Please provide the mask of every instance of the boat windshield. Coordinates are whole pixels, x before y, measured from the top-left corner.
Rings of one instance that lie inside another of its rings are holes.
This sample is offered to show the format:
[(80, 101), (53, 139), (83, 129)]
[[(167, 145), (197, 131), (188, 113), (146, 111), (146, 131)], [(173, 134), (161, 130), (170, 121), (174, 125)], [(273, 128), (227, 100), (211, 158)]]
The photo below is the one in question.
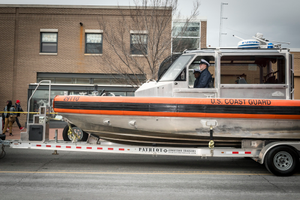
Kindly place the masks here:
[(163, 76), (160, 80), (161, 81), (174, 81), (186, 66), (189, 62), (194, 56), (195, 55), (182, 55), (172, 64), (168, 70)]

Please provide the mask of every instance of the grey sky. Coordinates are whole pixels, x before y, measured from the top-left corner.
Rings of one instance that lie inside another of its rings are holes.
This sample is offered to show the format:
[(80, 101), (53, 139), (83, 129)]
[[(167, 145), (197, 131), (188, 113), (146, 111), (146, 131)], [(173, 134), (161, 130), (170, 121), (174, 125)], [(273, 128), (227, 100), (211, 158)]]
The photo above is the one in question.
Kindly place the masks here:
[[(263, 33), (265, 38), (270, 40), (291, 42), (291, 45), (283, 45), (283, 47), (294, 48), (300, 48), (300, 41), (299, 37), (300, 33), (300, 1), (298, 0), (201, 0), (200, 12), (199, 17), (207, 19), (208, 30), (207, 33), (207, 45), (215, 46), (219, 46), (220, 11), (221, 2), (227, 2), (228, 5), (223, 6), (223, 17), (229, 18), (223, 20), (223, 32), (228, 34), (222, 36), (221, 46), (237, 46), (239, 39), (232, 37), (233, 34), (245, 39), (250, 39), (258, 32)], [(134, 5), (133, 0), (50, 0), (0, 0), (0, 4), (28, 4), (75, 5)], [(193, 7), (194, 0), (179, 0), (179, 9), (182, 15), (189, 15)]]

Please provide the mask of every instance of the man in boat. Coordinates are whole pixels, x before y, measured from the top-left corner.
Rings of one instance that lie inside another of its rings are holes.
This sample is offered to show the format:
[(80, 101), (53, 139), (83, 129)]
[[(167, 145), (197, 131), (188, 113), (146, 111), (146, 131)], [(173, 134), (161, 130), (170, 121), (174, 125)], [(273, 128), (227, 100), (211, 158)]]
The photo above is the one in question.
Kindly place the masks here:
[(194, 88), (209, 88), (210, 82), (212, 81), (212, 77), (209, 71), (208, 72), (208, 68), (210, 65), (206, 60), (202, 59), (201, 59), (199, 67), (201, 68), (199, 70), (197, 69), (194, 70), (194, 75), (196, 79), (194, 83)]

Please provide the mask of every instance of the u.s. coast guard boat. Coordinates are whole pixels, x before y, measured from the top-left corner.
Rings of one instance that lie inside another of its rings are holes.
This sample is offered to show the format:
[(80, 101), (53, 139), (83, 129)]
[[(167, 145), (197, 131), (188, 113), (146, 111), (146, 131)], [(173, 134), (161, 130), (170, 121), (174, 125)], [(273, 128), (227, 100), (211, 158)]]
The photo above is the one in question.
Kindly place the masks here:
[[(55, 96), (53, 103), (54, 111), (66, 118), (71, 125), (83, 131), (83, 138), (90, 134), (115, 143), (144, 145), (171, 146), (207, 146), (212, 131), (216, 146), (240, 146), (242, 139), (293, 140), (300, 140), (300, 100), (293, 100), (294, 91), (293, 74), (293, 55), (286, 49), (273, 45), (271, 49), (268, 44), (268, 48), (212, 48), (199, 50), (187, 51), (174, 60), (167, 60), (161, 65), (158, 76), (158, 80), (145, 83), (135, 92), (135, 97), (99, 96)], [(193, 69), (199, 69), (199, 63), (202, 58), (210, 63), (208, 70), (212, 74), (213, 80), (210, 88), (193, 88), (194, 79)], [(64, 138), (68, 139), (67, 131), (64, 131)]]

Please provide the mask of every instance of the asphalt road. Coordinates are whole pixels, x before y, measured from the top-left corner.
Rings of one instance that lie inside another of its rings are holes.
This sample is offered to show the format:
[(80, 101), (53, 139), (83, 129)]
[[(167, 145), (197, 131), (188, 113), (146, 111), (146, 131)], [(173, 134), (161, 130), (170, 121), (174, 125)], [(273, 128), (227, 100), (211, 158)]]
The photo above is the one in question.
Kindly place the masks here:
[(128, 155), (70, 152), (58, 151), (59, 155), (52, 155), (52, 151), (11, 149), (6, 147), (7, 155), (0, 162), (0, 200), (15, 199), (28, 199), (32, 200), (39, 199), (106, 199), (147, 199), (151, 200), (162, 199), (228, 199), (232, 200), (239, 199), (276, 199), (293, 200), (300, 199), (300, 173), (290, 177), (277, 177), (269, 173), (264, 166), (257, 163), (250, 159), (240, 158), (213, 158), (203, 159), (192, 157), (178, 157), (164, 156), (154, 157), (146, 155)]

